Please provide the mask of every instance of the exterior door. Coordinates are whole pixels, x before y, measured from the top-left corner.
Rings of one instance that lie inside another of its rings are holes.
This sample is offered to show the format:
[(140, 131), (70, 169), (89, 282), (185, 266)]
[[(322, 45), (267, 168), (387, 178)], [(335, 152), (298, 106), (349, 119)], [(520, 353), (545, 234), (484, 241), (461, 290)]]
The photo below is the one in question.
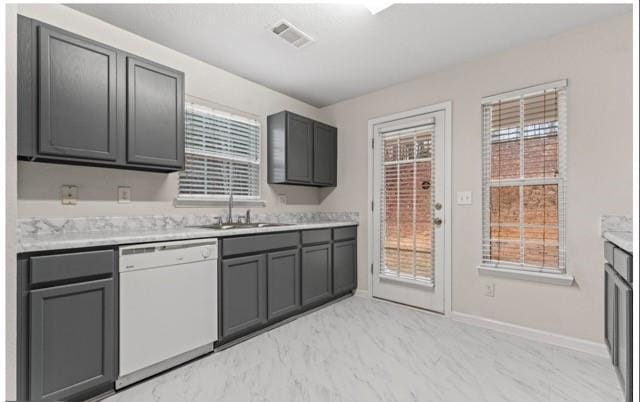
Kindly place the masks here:
[(444, 224), (445, 209), (444, 204), (444, 111), (438, 111), (373, 126), (373, 161), (373, 242), (374, 260), (372, 284), (372, 296), (437, 312), (444, 312)]

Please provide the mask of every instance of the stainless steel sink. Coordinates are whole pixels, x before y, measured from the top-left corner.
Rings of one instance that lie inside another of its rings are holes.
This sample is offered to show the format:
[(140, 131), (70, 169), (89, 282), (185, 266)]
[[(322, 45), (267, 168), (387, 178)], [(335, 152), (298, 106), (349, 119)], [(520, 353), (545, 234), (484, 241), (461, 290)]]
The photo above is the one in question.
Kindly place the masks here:
[(226, 223), (224, 224), (214, 224), (197, 226), (193, 226), (193, 227), (209, 229), (216, 230), (226, 230), (235, 229), (252, 228), (275, 227), (282, 226), (286, 226), (289, 224), (273, 223)]

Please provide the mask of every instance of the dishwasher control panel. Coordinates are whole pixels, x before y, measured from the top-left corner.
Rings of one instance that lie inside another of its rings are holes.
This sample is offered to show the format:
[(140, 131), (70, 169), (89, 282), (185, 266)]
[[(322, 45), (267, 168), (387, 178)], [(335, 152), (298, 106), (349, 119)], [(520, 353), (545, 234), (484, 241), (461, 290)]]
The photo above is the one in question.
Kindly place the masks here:
[(200, 240), (195, 240), (155, 243), (142, 244), (138, 245), (119, 247), (119, 262), (120, 272), (125, 272), (133, 270), (190, 263), (207, 260), (216, 260), (218, 255), (218, 243), (217, 239), (204, 239)]

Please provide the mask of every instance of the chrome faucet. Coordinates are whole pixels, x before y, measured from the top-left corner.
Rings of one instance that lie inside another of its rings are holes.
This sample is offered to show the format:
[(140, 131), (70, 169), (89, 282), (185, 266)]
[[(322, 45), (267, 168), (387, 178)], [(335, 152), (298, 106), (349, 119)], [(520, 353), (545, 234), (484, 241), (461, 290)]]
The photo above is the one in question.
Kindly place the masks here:
[(230, 194), (229, 198), (228, 207), (228, 212), (227, 223), (229, 224), (233, 223), (232, 221), (232, 217), (233, 199), (233, 194)]

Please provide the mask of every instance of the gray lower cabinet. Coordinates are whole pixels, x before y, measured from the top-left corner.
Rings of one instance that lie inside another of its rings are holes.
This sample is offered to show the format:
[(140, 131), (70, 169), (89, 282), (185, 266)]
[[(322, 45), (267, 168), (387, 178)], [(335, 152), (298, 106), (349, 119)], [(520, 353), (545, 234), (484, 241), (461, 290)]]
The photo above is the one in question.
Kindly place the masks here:
[(31, 400), (65, 400), (86, 390), (114, 382), (114, 348), (113, 279), (103, 279), (94, 281), (71, 284), (36, 290), (30, 292), (30, 332), (31, 338), (29, 351), (30, 359), (29, 367), (30, 379), (29, 395)]
[(251, 256), (232, 258), (223, 260), (221, 266), (221, 300), (222, 304), (221, 331), (221, 338), (230, 337), (247, 331), (265, 324), (267, 320), (266, 275), (266, 254), (260, 254)]
[(267, 254), (267, 269), (268, 285), (267, 289), (268, 301), (268, 319), (269, 321), (279, 318), (297, 311), (300, 307), (300, 273), (299, 250), (297, 247), (296, 249), (274, 252)]
[(332, 262), (331, 243), (304, 247), (301, 249), (302, 259), (302, 305), (305, 306), (331, 297), (332, 291)]
[(604, 253), (606, 262), (604, 268), (605, 310), (604, 308), (605, 341), (611, 356), (611, 360), (619, 379), (626, 401), (632, 401), (633, 371), (633, 314), (632, 263), (632, 255), (609, 242), (605, 242)]
[(633, 339), (632, 334), (632, 298), (632, 291), (628, 284), (618, 277), (615, 283), (616, 307), (615, 346), (615, 364), (622, 387), (628, 397), (627, 399), (631, 400), (630, 396), (632, 391), (632, 378), (631, 374), (632, 370), (633, 360), (631, 351)]
[(88, 398), (112, 389), (116, 373), (116, 335), (117, 321), (115, 273), (116, 259), (114, 249), (67, 253), (18, 256), (18, 400), (74, 400)]
[(345, 241), (335, 242), (333, 245), (333, 294), (339, 294), (351, 291), (356, 288), (356, 263), (357, 259), (356, 252), (356, 243), (355, 240)]

